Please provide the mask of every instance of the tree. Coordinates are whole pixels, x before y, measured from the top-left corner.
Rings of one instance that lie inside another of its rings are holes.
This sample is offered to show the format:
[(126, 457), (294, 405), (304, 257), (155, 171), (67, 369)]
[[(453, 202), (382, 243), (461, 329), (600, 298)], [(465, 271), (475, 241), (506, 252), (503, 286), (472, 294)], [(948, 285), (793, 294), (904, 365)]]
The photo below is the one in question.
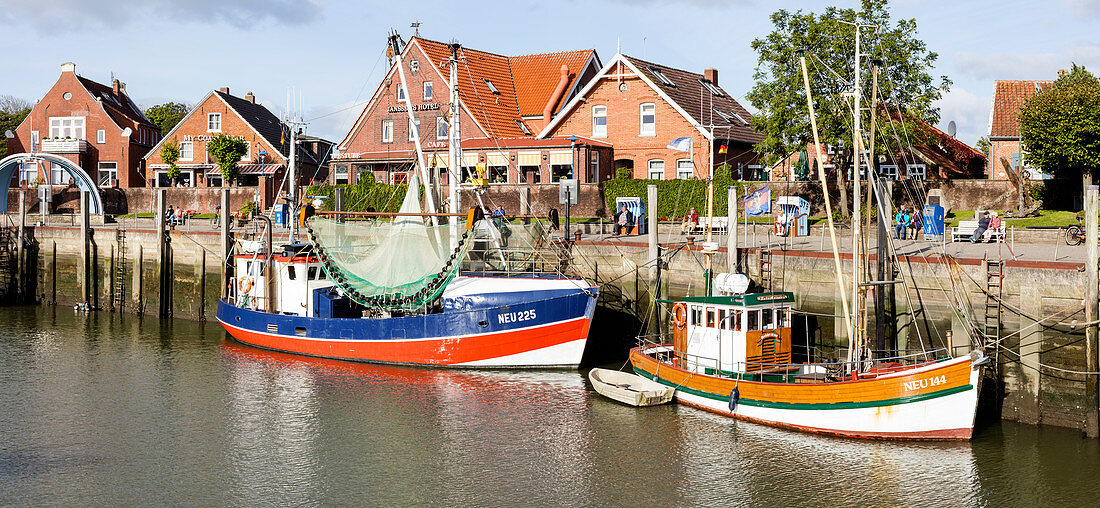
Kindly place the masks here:
[[(762, 113), (753, 116), (752, 125), (765, 138), (753, 148), (771, 164), (805, 148), (813, 140), (798, 52), (804, 51), (807, 59), (821, 142), (837, 146), (852, 145), (852, 125), (851, 104), (841, 94), (851, 91), (852, 60), (855, 50), (855, 22), (876, 25), (878, 29), (862, 28), (861, 50), (873, 55), (864, 59), (860, 71), (864, 97), (862, 105), (870, 107), (871, 59), (880, 59), (879, 96), (892, 105), (889, 109), (904, 108), (907, 114), (931, 124), (939, 122), (939, 110), (933, 105), (952, 84), (944, 75), (935, 80), (928, 72), (939, 56), (928, 50), (924, 42), (915, 38), (916, 20), (912, 19), (891, 22), (887, 0), (862, 0), (860, 11), (827, 7), (821, 15), (810, 12), (779, 10), (772, 14), (773, 32), (752, 42), (752, 47), (759, 58), (754, 74), (755, 85), (747, 96), (751, 104)], [(844, 189), (843, 176), (849, 161), (836, 160), (838, 184)], [(889, 146), (889, 140), (905, 138), (880, 129), (879, 145)], [(901, 118), (893, 127), (912, 131)], [(865, 111), (864, 126), (868, 125)]]
[(185, 117), (190, 108), (186, 104), (171, 102), (153, 106), (145, 110), (145, 115), (155, 125), (159, 128), (162, 136), (166, 134)]
[(207, 143), (207, 151), (216, 161), (224, 183), (232, 185), (236, 181), (238, 170), (237, 164), (248, 151), (248, 145), (242, 138), (220, 134), (211, 138)]
[(1057, 79), (1049, 90), (1037, 93), (1025, 102), (1018, 115), (1021, 139), (1025, 161), (1061, 179), (1081, 178), (1084, 188), (1091, 184), (1100, 164), (1100, 81), (1083, 67), (1074, 64), (1071, 72)]
[(977, 150), (987, 155), (990, 153), (990, 148), (991, 144), (986, 136), (983, 136), (977, 141), (976, 146)]
[(163, 163), (168, 165), (167, 175), (170, 180), (170, 185), (174, 187), (180, 175), (180, 170), (176, 163), (180, 156), (180, 148), (177, 140), (174, 138), (163, 144), (160, 155)]
[[(31, 111), (32, 105), (29, 101), (9, 95), (0, 96), (0, 134), (5, 133), (10, 130), (14, 132)], [(0, 142), (0, 159), (8, 156), (6, 137), (4, 142)]]

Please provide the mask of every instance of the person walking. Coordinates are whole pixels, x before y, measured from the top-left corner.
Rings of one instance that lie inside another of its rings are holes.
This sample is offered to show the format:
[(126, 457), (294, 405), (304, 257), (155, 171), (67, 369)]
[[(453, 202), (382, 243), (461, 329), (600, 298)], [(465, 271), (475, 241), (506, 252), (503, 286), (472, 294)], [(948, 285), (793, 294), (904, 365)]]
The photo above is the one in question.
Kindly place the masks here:
[(894, 239), (903, 239), (906, 230), (907, 224), (905, 217), (906, 207), (905, 205), (901, 205), (898, 210), (894, 218), (895, 223), (894, 230)]
[(970, 240), (971, 243), (978, 243), (982, 238), (984, 234), (989, 227), (990, 221), (990, 215), (988, 211), (984, 211), (978, 222), (978, 227), (974, 231)]

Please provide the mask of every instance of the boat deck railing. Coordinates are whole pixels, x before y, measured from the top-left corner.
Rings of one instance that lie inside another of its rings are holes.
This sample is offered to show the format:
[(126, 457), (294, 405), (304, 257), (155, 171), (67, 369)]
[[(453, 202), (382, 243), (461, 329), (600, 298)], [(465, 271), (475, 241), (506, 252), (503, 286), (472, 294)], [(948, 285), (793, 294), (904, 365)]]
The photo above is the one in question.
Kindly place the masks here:
[(948, 349), (944, 348), (932, 350), (896, 350), (892, 356), (880, 356), (858, 361), (820, 361), (801, 363), (724, 362), (716, 358), (675, 351), (668, 334), (651, 334), (637, 337), (639, 347), (660, 362), (673, 364), (692, 373), (752, 381), (803, 383), (827, 382), (849, 379), (867, 379), (894, 372), (941, 361), (950, 357)]

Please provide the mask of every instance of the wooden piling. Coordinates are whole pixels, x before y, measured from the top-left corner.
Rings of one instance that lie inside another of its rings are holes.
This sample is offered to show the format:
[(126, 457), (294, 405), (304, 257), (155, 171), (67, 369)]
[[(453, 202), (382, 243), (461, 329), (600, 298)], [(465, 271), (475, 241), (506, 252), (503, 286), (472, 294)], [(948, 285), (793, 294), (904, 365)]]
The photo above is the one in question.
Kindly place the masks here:
[(80, 243), (81, 261), (81, 268), (79, 271), (79, 278), (81, 285), (81, 300), (86, 303), (90, 301), (91, 281), (90, 245), (89, 244), (89, 215), (88, 211), (89, 197), (88, 191), (81, 191), (80, 196), (80, 233), (81, 239)]
[(56, 241), (52, 241), (50, 245), (50, 253), (49, 266), (47, 269), (50, 281), (50, 295), (48, 300), (50, 305), (56, 305), (57, 297), (56, 289), (57, 273), (57, 258), (56, 254), (57, 250), (57, 245)]
[(167, 317), (168, 311), (168, 304), (166, 300), (168, 281), (165, 264), (166, 230), (166, 189), (158, 188), (156, 192), (155, 228), (157, 233), (156, 248), (156, 274), (158, 302), (157, 318)]
[(206, 250), (200, 248), (200, 264), (198, 270), (198, 287), (199, 291), (198, 304), (198, 317), (199, 321), (206, 321), (206, 273), (207, 255)]
[[(1085, 256), (1086, 283), (1084, 303), (1085, 311), (1085, 322), (1090, 323), (1086, 328), (1086, 371), (1092, 373), (1098, 372), (1098, 327), (1096, 323), (1098, 313), (1098, 261), (1098, 226), (1100, 226), (1100, 217), (1097, 212), (1100, 208), (1100, 188), (1095, 185), (1086, 186), (1085, 197), (1086, 258)], [(1085, 415), (1085, 432), (1090, 437), (1098, 437), (1100, 433), (1100, 388), (1100, 376), (1093, 374), (1085, 377), (1086, 399), (1088, 405)]]
[(136, 314), (140, 315), (144, 313), (143, 286), (143, 271), (144, 267), (143, 250), (143, 245), (139, 243), (137, 246), (137, 254), (134, 258), (132, 277), (132, 285), (133, 307)]
[(26, 255), (24, 247), (25, 241), (26, 217), (26, 192), (19, 192), (19, 220), (17, 232), (16, 255), (16, 264), (15, 283), (16, 298), (21, 302), (26, 300), (26, 287), (25, 283), (26, 265)]

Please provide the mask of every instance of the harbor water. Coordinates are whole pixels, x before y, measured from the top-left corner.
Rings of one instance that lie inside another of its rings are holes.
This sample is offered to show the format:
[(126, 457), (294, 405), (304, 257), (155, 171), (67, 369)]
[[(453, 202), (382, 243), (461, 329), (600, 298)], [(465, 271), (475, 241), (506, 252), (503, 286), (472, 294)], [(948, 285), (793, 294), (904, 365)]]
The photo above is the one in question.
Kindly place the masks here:
[(484, 371), (402, 368), (305, 358), (254, 349), (231, 342), (218, 324), (148, 319), (108, 313), (78, 314), (60, 307), (0, 307), (0, 505), (42, 506), (196, 505), (200, 506), (343, 505), (549, 506), (694, 505), (772, 506), (1095, 506), (1095, 479), (1100, 476), (1100, 443), (1073, 430), (1032, 426), (990, 419), (969, 443), (859, 441), (803, 434), (740, 422), (677, 405), (638, 409), (600, 398), (591, 390), (583, 371)]

